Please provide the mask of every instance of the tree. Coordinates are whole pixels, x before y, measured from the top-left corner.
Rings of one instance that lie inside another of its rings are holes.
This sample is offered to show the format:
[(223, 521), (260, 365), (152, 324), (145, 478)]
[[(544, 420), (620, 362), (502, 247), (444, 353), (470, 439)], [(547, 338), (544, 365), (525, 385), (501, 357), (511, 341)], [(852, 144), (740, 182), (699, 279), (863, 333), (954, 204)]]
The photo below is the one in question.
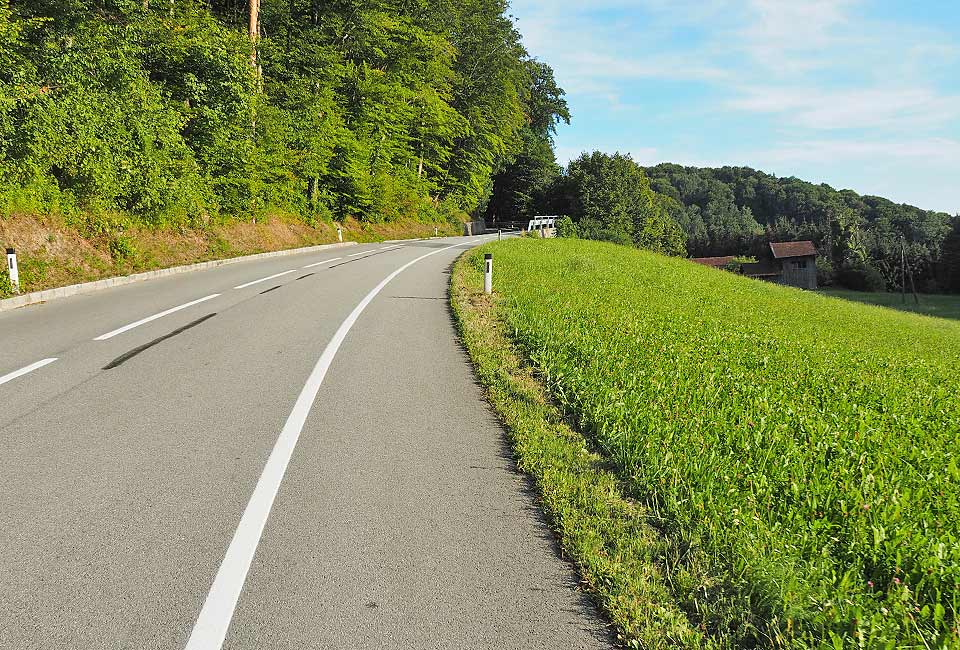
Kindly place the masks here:
[(524, 96), (526, 123), (522, 132), (522, 149), (493, 178), (492, 196), (484, 212), (488, 223), (528, 219), (538, 212), (545, 212), (551, 203), (549, 189), (561, 171), (554, 154), (553, 139), (558, 124), (562, 122), (569, 124), (570, 116), (563, 89), (557, 85), (551, 68), (544, 63), (531, 59), (526, 62), (529, 86)]
[(684, 254), (684, 235), (678, 224), (670, 216), (666, 198), (653, 191), (644, 172), (629, 156), (594, 152), (571, 162), (566, 172), (568, 203), (563, 211), (574, 220), (578, 236), (640, 247), (668, 254)]

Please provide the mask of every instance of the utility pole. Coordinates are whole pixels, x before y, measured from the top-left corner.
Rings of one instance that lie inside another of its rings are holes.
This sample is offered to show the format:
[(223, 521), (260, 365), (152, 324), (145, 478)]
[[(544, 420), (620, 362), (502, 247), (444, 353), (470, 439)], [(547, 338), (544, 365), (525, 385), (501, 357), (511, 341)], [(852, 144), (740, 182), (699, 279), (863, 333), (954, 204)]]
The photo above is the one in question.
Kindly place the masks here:
[(905, 253), (905, 243), (902, 239), (901, 244), (901, 285), (902, 301), (905, 305), (906, 301), (906, 297), (905, 293), (906, 287), (906, 276)]
[[(262, 92), (262, 81), (260, 69), (258, 62), (257, 49), (259, 37), (259, 22), (260, 0), (249, 0), (249, 29), (251, 66), (253, 70), (257, 93)], [(257, 136), (257, 108), (255, 102), (251, 109), (251, 138), (255, 145)], [(253, 217), (253, 223), (257, 224), (256, 211), (256, 198), (252, 198), (251, 206), (251, 210)]]

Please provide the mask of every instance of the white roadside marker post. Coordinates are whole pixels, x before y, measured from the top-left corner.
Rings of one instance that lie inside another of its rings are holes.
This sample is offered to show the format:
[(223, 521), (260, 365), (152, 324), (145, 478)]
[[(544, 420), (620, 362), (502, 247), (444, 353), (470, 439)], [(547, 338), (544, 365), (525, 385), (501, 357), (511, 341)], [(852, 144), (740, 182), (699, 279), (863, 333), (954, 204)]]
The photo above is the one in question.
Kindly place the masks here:
[(485, 256), (484, 292), (489, 295), (492, 294), (492, 286), (493, 258), (492, 254), (488, 253)]
[(337, 227), (338, 240), (342, 243), (343, 242), (342, 229), (341, 225), (338, 224)]
[(14, 248), (6, 248), (9, 277), (14, 294), (19, 294), (20, 292), (19, 275), (16, 254)]
[(498, 229), (498, 241), (502, 241), (502, 229)]
[(438, 227), (435, 226), (435, 236), (438, 236)]

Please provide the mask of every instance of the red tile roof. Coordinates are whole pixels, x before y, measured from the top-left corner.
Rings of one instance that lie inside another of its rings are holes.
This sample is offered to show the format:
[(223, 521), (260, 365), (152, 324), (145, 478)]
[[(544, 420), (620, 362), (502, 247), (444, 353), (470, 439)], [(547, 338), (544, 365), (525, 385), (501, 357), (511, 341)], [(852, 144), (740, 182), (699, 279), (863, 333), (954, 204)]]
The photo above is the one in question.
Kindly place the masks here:
[(769, 243), (771, 250), (775, 259), (811, 256), (816, 256), (817, 252), (814, 244), (810, 241), (797, 241), (795, 242)]
[(694, 258), (690, 260), (694, 262), (703, 265), (719, 268), (723, 267), (732, 262), (736, 259), (735, 256), (723, 256), (721, 257), (714, 257)]

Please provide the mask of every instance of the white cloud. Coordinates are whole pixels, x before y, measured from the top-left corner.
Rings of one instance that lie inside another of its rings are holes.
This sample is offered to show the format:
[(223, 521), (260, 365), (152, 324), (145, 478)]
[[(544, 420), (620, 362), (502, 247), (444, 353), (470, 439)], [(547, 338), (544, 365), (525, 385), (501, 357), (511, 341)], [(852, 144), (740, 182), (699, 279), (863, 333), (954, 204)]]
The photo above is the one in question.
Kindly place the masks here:
[(937, 127), (960, 118), (960, 97), (942, 95), (929, 88), (918, 87), (856, 88), (848, 90), (825, 90), (814, 87), (761, 86), (743, 88), (739, 96), (725, 103), (728, 108), (750, 112), (778, 114), (793, 124), (815, 130), (888, 128), (898, 130)]
[(750, 0), (748, 23), (739, 33), (744, 51), (757, 63), (769, 69), (801, 72), (825, 65), (827, 58), (823, 54), (842, 39), (836, 32), (841, 31), (850, 23), (848, 10), (858, 3), (853, 0)]
[(840, 160), (855, 161), (869, 161), (873, 164), (895, 163), (906, 160), (921, 160), (931, 165), (940, 164), (956, 164), (960, 159), (960, 140), (945, 138), (930, 138), (892, 141), (819, 140), (796, 142), (785, 142), (775, 148), (757, 153), (758, 157), (781, 162), (817, 162), (825, 160), (836, 162)]

